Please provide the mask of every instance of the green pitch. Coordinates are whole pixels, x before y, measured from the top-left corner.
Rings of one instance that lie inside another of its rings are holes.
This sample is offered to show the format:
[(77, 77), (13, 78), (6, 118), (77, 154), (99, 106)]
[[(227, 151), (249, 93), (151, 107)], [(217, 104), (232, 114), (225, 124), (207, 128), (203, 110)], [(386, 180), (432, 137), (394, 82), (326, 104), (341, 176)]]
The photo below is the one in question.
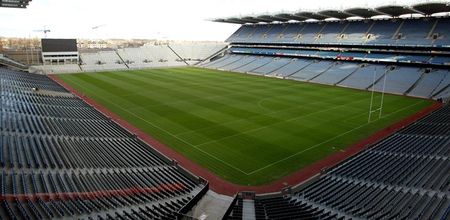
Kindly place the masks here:
[[(134, 125), (187, 157), (231, 182), (246, 185), (262, 185), (278, 179), (336, 152), (345, 150), (350, 145), (389, 125), (406, 117), (430, 105), (430, 101), (386, 94), (382, 118), (378, 120), (378, 113), (374, 113), (374, 121), (368, 124), (368, 114), (371, 92), (305, 83), (197, 68), (173, 68), (115, 72), (60, 75), (63, 80), (81, 92), (97, 101)], [(381, 95), (376, 94), (375, 99), (378, 105)]]

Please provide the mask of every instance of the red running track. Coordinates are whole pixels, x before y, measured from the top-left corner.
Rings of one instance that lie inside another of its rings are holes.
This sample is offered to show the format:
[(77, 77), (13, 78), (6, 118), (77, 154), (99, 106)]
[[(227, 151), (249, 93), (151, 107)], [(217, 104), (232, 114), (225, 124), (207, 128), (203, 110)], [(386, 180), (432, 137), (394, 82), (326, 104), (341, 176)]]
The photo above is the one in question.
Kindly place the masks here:
[(253, 191), (259, 194), (264, 193), (278, 192), (287, 186), (293, 186), (305, 181), (319, 173), (325, 168), (329, 168), (354, 155), (363, 150), (367, 146), (374, 144), (401, 129), (411, 124), (434, 111), (442, 107), (442, 104), (436, 103), (409, 117), (376, 133), (365, 139), (354, 144), (342, 152), (338, 152), (329, 156), (279, 180), (266, 185), (258, 186), (245, 186), (235, 184), (221, 178), (210, 171), (204, 168), (167, 146), (145, 133), (92, 99), (83, 95), (62, 80), (56, 75), (49, 75), (49, 77), (59, 84), (91, 105), (131, 132), (135, 134), (141, 139), (164, 155), (177, 161), (182, 166), (194, 174), (203, 178), (209, 181), (211, 189), (218, 193), (230, 196), (242, 191)]

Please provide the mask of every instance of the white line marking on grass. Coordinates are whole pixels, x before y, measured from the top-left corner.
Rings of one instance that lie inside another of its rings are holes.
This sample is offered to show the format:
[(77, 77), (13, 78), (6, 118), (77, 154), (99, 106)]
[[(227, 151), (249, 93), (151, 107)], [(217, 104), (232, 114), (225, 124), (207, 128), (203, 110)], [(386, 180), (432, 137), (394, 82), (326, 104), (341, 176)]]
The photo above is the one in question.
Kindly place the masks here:
[[(141, 109), (145, 109), (149, 107), (154, 107), (164, 105), (169, 105), (173, 104), (182, 103), (199, 100), (213, 100), (213, 101), (217, 98), (223, 98), (236, 95), (243, 94), (254, 97), (258, 97), (259, 99), (259, 95), (253, 94), (248, 93), (250, 92), (265, 91), (269, 91), (294, 87), (299, 85), (293, 85), (285, 87), (274, 87), (266, 89), (267, 88), (260, 89), (246, 90), (242, 90), (233, 92), (229, 92), (225, 94), (208, 96), (201, 97), (189, 99), (180, 100), (171, 102), (165, 102), (161, 104), (153, 104), (142, 106), (129, 108), (130, 110)], [(143, 94), (144, 95), (148, 93), (139, 93), (142, 95)]]
[[(126, 112), (139, 119), (156, 128), (159, 130), (164, 132), (175, 138), (180, 141), (190, 146), (207, 155), (218, 161), (219, 161), (228, 166), (246, 175), (248, 175), (246, 172), (232, 165), (201, 149), (182, 139), (176, 136), (170, 132), (152, 123), (130, 111), (111, 101), (96, 95), (93, 95), (101, 99), (114, 105)], [(75, 82), (69, 79), (69, 81), (70, 81), (76, 84), (82, 88), (86, 91), (93, 91)]]
[(268, 125), (245, 131), (232, 135), (226, 136), (222, 138), (206, 142), (196, 145), (197, 147), (209, 144), (216, 142), (233, 137), (252, 132), (261, 130), (272, 126), (275, 125), (287, 122), (295, 121), (296, 120), (320, 113), (326, 112), (328, 111), (342, 107), (351, 103), (355, 103), (360, 102), (365, 100), (367, 99), (361, 99), (354, 101), (350, 102), (340, 105), (336, 105), (335, 107), (324, 109), (319, 111), (313, 112), (286, 120), (281, 120), (278, 122)]
[(262, 109), (272, 112), (276, 112), (274, 110), (264, 107), (262, 104), (264, 101), (275, 98), (279, 98), (277, 97), (266, 97), (268, 98), (264, 98), (258, 101), (257, 105)]
[(263, 167), (248, 173), (248, 175), (251, 175), (255, 173), (265, 169), (279, 163), (289, 159), (303, 153), (312, 149), (314, 149), (324, 144), (336, 139), (345, 135), (361, 128), (365, 126), (369, 123), (365, 123), (365, 124), (359, 126), (341, 134), (329, 139), (325, 141), (312, 146), (308, 148), (291, 155), (282, 159), (267, 165)]
[[(339, 96), (329, 99), (325, 99), (321, 101), (311, 102), (310, 102), (306, 105), (298, 105), (293, 107), (287, 108), (280, 110), (258, 115), (256, 115), (245, 118), (229, 121), (223, 123), (219, 123), (215, 125), (201, 128), (187, 131), (176, 134), (178, 136), (189, 134), (204, 130), (210, 129), (218, 126), (222, 126), (235, 123), (240, 121), (244, 121), (250, 119), (259, 117), (264, 116), (268, 116), (274, 114), (280, 113), (296, 109), (304, 109), (310, 107), (310, 105), (318, 104), (323, 103), (341, 98), (343, 98)], [(359, 96), (360, 94), (355, 93), (355, 94), (347, 96), (346, 97), (346, 98), (355, 96)]]
[(362, 111), (364, 112), (355, 115), (344, 120), (344, 122), (347, 122), (351, 120), (362, 116), (362, 115), (366, 115), (369, 114), (365, 111)]
[[(324, 112), (341, 107), (350, 103), (355, 103), (360, 102), (367, 99), (362, 99), (340, 105), (335, 106), (335, 107), (311, 113), (298, 117), (276, 123), (270, 125), (247, 131), (234, 135), (228, 136), (223, 138), (208, 142), (197, 145), (193, 145), (190, 143), (180, 138), (168, 131), (139, 116), (132, 112), (111, 101), (97, 95), (93, 95), (101, 99), (114, 105), (130, 114), (139, 119), (156, 128), (161, 131), (166, 133), (180, 141), (192, 147), (216, 160), (226, 165), (231, 168), (236, 170), (248, 176), (258, 172), (279, 163), (301, 154), (305, 152), (318, 147), (322, 145), (345, 135), (361, 128), (369, 124), (370, 123), (366, 123), (359, 126), (336, 136), (325, 141), (315, 145), (282, 159), (274, 162), (263, 167), (248, 173), (234, 166), (199, 148), (199, 146), (211, 143), (218, 141), (244, 133), (246, 133), (262, 129), (279, 123), (291, 121), (295, 120), (315, 114), (320, 112)], [(372, 123), (387, 117), (391, 115), (404, 110), (411, 107), (419, 104), (423, 102), (422, 100), (421, 102), (417, 102), (386, 115), (372, 122)], [(81, 85), (73, 80), (66, 79), (76, 84), (87, 91), (93, 91)]]
[(296, 153), (292, 155), (282, 159), (274, 162), (263, 167), (253, 171), (247, 174), (247, 175), (251, 175), (267, 168), (284, 161), (301, 154), (312, 149), (314, 149), (324, 144), (343, 136), (354, 131), (366, 126), (367, 125), (387, 117), (398, 112), (399, 112), (423, 102), (422, 100), (421, 102), (417, 102), (411, 105), (410, 105), (398, 110), (384, 116), (370, 123), (366, 123), (359, 126), (332, 138), (318, 144), (312, 146), (306, 149)]
[[(219, 85), (208, 84), (202, 83), (193, 83), (185, 82), (184, 85), (194, 85), (192, 86), (199, 85), (212, 87), (214, 88), (218, 86), (243, 84), (244, 83), (236, 82), (232, 82), (222, 83)], [(140, 91), (135, 91), (137, 92), (132, 92), (128, 95), (122, 96), (124, 98), (132, 97), (138, 95), (144, 95), (153, 93), (153, 91), (148, 91), (144, 92)], [(167, 85), (176, 87), (179, 83), (177, 82), (163, 82), (159, 81), (159, 84), (162, 85), (167, 86)], [(254, 91), (265, 90), (263, 89), (255, 89), (253, 90), (248, 90), (230, 93), (226, 93), (229, 94), (237, 94), (246, 92), (250, 91)], [(139, 79), (135, 80), (140, 81), (146, 86), (150, 85)], [(222, 95), (213, 95), (215, 96), (205, 97), (208, 98), (212, 98), (220, 96), (224, 96)], [(288, 88), (286, 87), (273, 87), (276, 88)], [(191, 99), (193, 100), (200, 99), (202, 98), (194, 98), (196, 99)], [(153, 74), (162, 74), (160, 73), (150, 73)], [(178, 102), (180, 101), (175, 101)]]
[(369, 114), (365, 111), (362, 112), (351, 117), (347, 118), (344, 120), (343, 121), (343, 122), (351, 125), (352, 126), (358, 126), (359, 124), (351, 122), (350, 120), (355, 119), (362, 116), (362, 115), (366, 115)]

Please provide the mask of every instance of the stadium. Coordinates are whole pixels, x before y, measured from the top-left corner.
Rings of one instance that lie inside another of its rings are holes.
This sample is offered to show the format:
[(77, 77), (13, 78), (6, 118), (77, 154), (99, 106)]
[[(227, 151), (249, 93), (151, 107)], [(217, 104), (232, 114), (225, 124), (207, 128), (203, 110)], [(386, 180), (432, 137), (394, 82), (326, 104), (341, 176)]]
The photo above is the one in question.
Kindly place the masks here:
[[(103, 39), (95, 42), (72, 38), (50, 38), (51, 29), (35, 30), (46, 35), (38, 40), (0, 41), (1, 133), (0, 137), (1, 191), (0, 219), (257, 219), (450, 219), (450, 75), (450, 2), (426, 1), (412, 4), (386, 4), (373, 7), (354, 7), (243, 15), (209, 19), (213, 25), (233, 24), (238, 28), (222, 41), (127, 41)], [(0, 0), (0, 16), (14, 10), (26, 11), (39, 0)], [(97, 25), (92, 30), (101, 29), (106, 25)]]

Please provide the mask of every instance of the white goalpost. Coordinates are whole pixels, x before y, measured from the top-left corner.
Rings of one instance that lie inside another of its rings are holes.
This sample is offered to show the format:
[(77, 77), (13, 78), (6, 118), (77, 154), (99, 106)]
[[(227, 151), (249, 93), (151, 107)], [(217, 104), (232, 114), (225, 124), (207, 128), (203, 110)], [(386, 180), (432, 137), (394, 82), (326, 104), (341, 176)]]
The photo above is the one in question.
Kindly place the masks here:
[(384, 100), (386, 84), (386, 80), (387, 76), (386, 76), (388, 71), (389, 70), (385, 69), (383, 77), (383, 83), (382, 88), (381, 99), (380, 104), (378, 108), (374, 106), (375, 87), (377, 71), (377, 68), (374, 69), (372, 88), (371, 97), (368, 118), (368, 123), (371, 123), (373, 118), (372, 115), (377, 112), (379, 112), (377, 120), (381, 118), (382, 116), (384, 104)]

